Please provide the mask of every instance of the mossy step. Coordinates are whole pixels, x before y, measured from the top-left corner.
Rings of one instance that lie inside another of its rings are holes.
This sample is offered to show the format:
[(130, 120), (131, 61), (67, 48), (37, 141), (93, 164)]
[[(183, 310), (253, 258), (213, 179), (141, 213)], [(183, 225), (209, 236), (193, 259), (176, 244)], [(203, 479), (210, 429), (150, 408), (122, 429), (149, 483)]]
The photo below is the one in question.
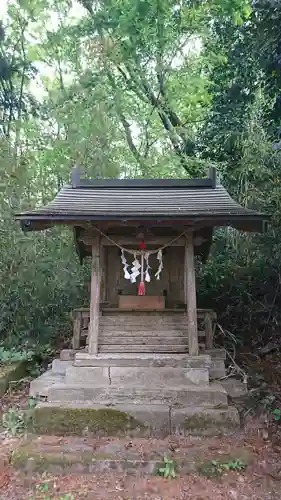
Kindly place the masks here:
[(149, 386), (140, 384), (132, 386), (125, 384), (117, 386), (100, 384), (89, 384), (87, 379), (84, 383), (70, 384), (66, 383), (62, 384), (56, 384), (50, 387), (48, 394), (48, 401), (57, 403), (72, 402), (82, 402), (91, 401), (105, 406), (109, 403), (118, 404), (166, 404), (170, 406), (196, 406), (211, 407), (222, 406), (227, 407), (227, 393), (220, 384), (213, 383), (207, 386), (206, 385), (198, 386), (190, 384), (182, 384), (172, 385), (166, 384), (159, 385), (154, 383)]
[(13, 466), (26, 472), (49, 472), (55, 474), (75, 474), (111, 471), (119, 473), (125, 472), (131, 474), (151, 474), (156, 473), (159, 467), (163, 465), (163, 459), (165, 455), (174, 462), (176, 472), (180, 475), (196, 471), (203, 472), (213, 460), (225, 463), (238, 459), (246, 465), (253, 462), (255, 456), (247, 448), (239, 446), (230, 453), (228, 449), (219, 450), (219, 455), (214, 449), (211, 442), (205, 440), (197, 443), (196, 447), (191, 440), (179, 441), (177, 448), (171, 449), (169, 440), (155, 440), (139, 439), (130, 441), (130, 445), (128, 448), (128, 440), (122, 439), (108, 441), (107, 439), (93, 440), (77, 438), (66, 438), (50, 436), (43, 437), (36, 437), (31, 440), (21, 443), (19, 447), (13, 451), (10, 461)]
[[(145, 455), (125, 449), (124, 445), (119, 445), (115, 443), (98, 447), (98, 448), (85, 445), (85, 443), (75, 444), (73, 448), (71, 444), (66, 445), (62, 444), (56, 445), (48, 445), (34, 441), (30, 443), (24, 444), (12, 453), (10, 462), (15, 467), (30, 473), (35, 472), (39, 473), (48, 472), (54, 474), (90, 474), (100, 472), (113, 471), (117, 473), (125, 472), (129, 474), (134, 474), (138, 473), (147, 474), (154, 474), (162, 464), (164, 456), (154, 452)], [(195, 470), (194, 462), (181, 456), (177, 456), (177, 465), (183, 474)]]
[(105, 405), (78, 403), (67, 403), (63, 405), (48, 402), (38, 404), (34, 410), (32, 419), (29, 425), (29, 429), (32, 433), (41, 434), (66, 435), (76, 435), (80, 436), (84, 435), (103, 436), (140, 436), (144, 437), (152, 434), (159, 435), (168, 435), (170, 431), (169, 407), (162, 405), (154, 405), (150, 407), (134, 405), (130, 406), (124, 405), (118, 405), (118, 407), (106, 407)]
[(67, 403), (63, 405), (45, 402), (40, 404), (35, 408), (29, 430), (33, 433), (40, 434), (91, 436), (99, 437), (106, 436), (134, 436), (145, 437), (150, 436), (165, 437), (171, 434), (185, 436), (194, 435), (199, 436), (228, 434), (234, 432), (239, 426), (239, 417), (237, 409), (232, 407), (226, 408), (208, 409), (200, 407), (172, 408), (166, 405), (119, 405), (111, 407), (88, 403)]
[(7, 365), (0, 365), (0, 396), (4, 395), (8, 388), (10, 383), (12, 382), (16, 382), (26, 376), (26, 370), (27, 364), (24, 360), (24, 362), (14, 363)]

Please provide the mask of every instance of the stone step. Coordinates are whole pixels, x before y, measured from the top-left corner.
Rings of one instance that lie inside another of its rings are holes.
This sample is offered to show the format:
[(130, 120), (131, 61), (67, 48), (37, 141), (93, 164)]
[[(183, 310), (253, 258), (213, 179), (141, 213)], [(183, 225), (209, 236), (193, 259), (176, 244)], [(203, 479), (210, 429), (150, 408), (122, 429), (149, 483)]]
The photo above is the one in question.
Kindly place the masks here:
[(48, 402), (55, 402), (59, 403), (70, 402), (92, 402), (102, 404), (109, 407), (116, 404), (165, 404), (174, 407), (192, 406), (215, 407), (227, 408), (227, 394), (223, 387), (219, 384), (210, 384), (210, 386), (181, 385), (173, 386), (161, 385), (152, 387), (140, 386), (128, 387), (128, 385), (111, 386), (109, 385), (96, 387), (85, 383), (81, 384), (56, 384), (51, 386), (48, 393)]
[(228, 378), (220, 381), (221, 385), (224, 387), (227, 392), (228, 396), (235, 402), (236, 400), (243, 399), (248, 393), (247, 385), (240, 380), (234, 379), (236, 378)]
[(221, 359), (226, 360), (226, 352), (224, 348), (215, 348), (211, 349), (206, 349), (205, 353), (209, 355), (213, 358), (217, 359)]
[(65, 382), (64, 381), (64, 376), (60, 374), (54, 373), (52, 370), (48, 370), (42, 374), (42, 375), (31, 381), (29, 391), (30, 397), (34, 397), (38, 396), (47, 397), (49, 388), (53, 385)]
[(210, 378), (217, 379), (224, 377), (226, 373), (224, 360), (225, 354), (225, 350), (219, 350), (216, 356), (216, 350), (206, 350), (200, 356), (192, 357), (187, 354), (177, 353), (171, 353), (171, 348), (169, 348), (170, 353), (151, 353), (147, 352), (137, 353), (132, 352), (130, 353), (122, 351), (118, 354), (112, 348), (111, 352), (100, 352), (97, 356), (88, 354), (85, 349), (77, 351), (70, 349), (64, 349), (60, 354), (60, 361), (74, 361), (74, 356), (76, 355), (75, 365), (80, 366), (108, 366), (109, 359), (112, 366), (173, 366), (177, 367), (184, 366), (201, 366), (202, 357), (207, 356), (208, 362), (210, 366)]
[(226, 373), (226, 371), (225, 364), (223, 360), (220, 360), (212, 359), (210, 369), (210, 378), (215, 379), (219, 379), (225, 377)]
[[(33, 419), (33, 432), (40, 434), (64, 435), (67, 430), (68, 434), (85, 436), (85, 428), (89, 435), (104, 436), (124, 435), (129, 436), (154, 436), (163, 437), (171, 434), (178, 435), (214, 435), (235, 432), (239, 424), (239, 416), (236, 408), (231, 407), (223, 409), (209, 409), (201, 407), (187, 407), (179, 409), (171, 409), (164, 405), (118, 405), (109, 408), (102, 405), (85, 403), (69, 403), (59, 404), (46, 402), (38, 405), (35, 409)], [(152, 443), (154, 451), (157, 446), (157, 441)], [(42, 451), (42, 442), (39, 442), (39, 451)], [(83, 441), (83, 449), (87, 445)], [(91, 453), (90, 457), (92, 462), (93, 454)], [(158, 454), (163, 456), (164, 451)], [(198, 449), (195, 454), (198, 456)], [(123, 443), (121, 448), (125, 448)]]
[(55, 358), (52, 362), (52, 371), (54, 374), (65, 375), (66, 369), (67, 367), (72, 365), (73, 363), (73, 361), (62, 361), (61, 359), (57, 358)]
[(174, 386), (188, 384), (203, 385), (208, 386), (209, 382), (209, 371), (207, 367), (195, 368), (151, 367), (117, 367), (113, 366), (103, 367), (92, 367), (68, 366), (66, 370), (65, 383), (70, 385), (74, 384), (78, 384), (82, 385), (86, 382), (92, 381), (95, 386), (104, 385), (116, 386), (128, 384), (131, 387), (137, 385), (152, 387), (166, 384)]
[(92, 355), (84, 352), (77, 352), (75, 356), (74, 366), (121, 367), (161, 367), (184, 368), (199, 368), (210, 367), (211, 359), (209, 355), (191, 356), (188, 354), (173, 354), (131, 353), (124, 353), (120, 354), (114, 353), (100, 353), (96, 355)]
[(99, 344), (99, 352), (103, 353), (107, 352), (118, 353), (127, 353), (131, 352), (140, 353), (144, 352), (157, 353), (188, 353), (188, 346), (182, 345), (140, 345), (126, 345), (114, 344), (110, 345), (104, 344)]

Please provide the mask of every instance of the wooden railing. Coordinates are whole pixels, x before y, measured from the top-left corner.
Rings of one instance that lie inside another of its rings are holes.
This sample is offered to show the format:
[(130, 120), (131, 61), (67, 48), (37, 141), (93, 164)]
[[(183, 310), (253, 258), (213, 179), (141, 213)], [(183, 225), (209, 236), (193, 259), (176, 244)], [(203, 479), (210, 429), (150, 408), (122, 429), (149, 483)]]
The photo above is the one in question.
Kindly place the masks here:
[[(216, 318), (216, 313), (209, 309), (197, 309), (198, 333), (200, 349), (213, 349), (213, 335)], [(77, 350), (81, 348), (83, 344), (87, 344), (88, 329), (90, 318), (90, 308), (81, 308), (73, 310), (72, 314), (73, 322), (73, 336), (72, 343), (73, 349)], [(118, 313), (122, 314), (136, 311), (134, 309), (126, 310), (121, 310), (118, 308), (101, 308), (101, 314), (112, 313)], [(169, 313), (183, 313), (184, 309), (166, 309), (160, 313), (162, 314)], [(144, 314), (149, 311), (145, 310)], [(139, 309), (137, 313), (141, 312)]]

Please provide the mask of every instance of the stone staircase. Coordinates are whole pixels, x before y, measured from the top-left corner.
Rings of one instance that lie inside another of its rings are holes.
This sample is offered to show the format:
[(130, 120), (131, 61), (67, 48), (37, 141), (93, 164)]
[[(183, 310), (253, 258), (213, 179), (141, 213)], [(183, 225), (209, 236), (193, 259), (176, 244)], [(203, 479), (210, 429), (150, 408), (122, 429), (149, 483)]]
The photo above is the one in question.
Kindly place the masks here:
[[(39, 395), (45, 397), (46, 401), (39, 404), (35, 413), (37, 422), (44, 420), (44, 415), (51, 411), (52, 429), (54, 433), (53, 422), (57, 411), (61, 414), (63, 410), (85, 412), (90, 410), (95, 412), (108, 411), (120, 412), (137, 423), (138, 432), (147, 435), (167, 435), (171, 433), (184, 434), (206, 434), (215, 433), (219, 430), (227, 431), (235, 429), (240, 421), (235, 408), (229, 408), (227, 393), (221, 383), (210, 381), (210, 373), (216, 373), (222, 376), (225, 372), (222, 352), (209, 353), (195, 357), (184, 354), (147, 353), (143, 352), (113, 353), (104, 352), (94, 356), (82, 351), (76, 352), (64, 350), (61, 354), (61, 359), (54, 360), (51, 369), (30, 384), (30, 392), (32, 396)], [(67, 412), (63, 420), (69, 417)], [(97, 433), (101, 432), (97, 427)]]
[[(114, 369), (119, 368), (119, 374), (122, 367), (131, 366), (131, 368), (140, 368), (139, 373), (142, 383), (150, 384), (152, 375), (154, 381), (179, 384), (182, 383), (182, 369), (186, 367), (188, 356), (175, 354), (162, 354), (159, 356), (155, 356), (143, 353), (142, 355), (133, 353), (132, 354), (126, 353), (119, 355), (115, 353), (98, 354), (97, 358), (99, 365), (108, 370), (110, 364), (111, 370), (111, 385)], [(77, 367), (81, 365), (81, 369), (87, 367), (87, 358), (80, 360), (79, 356), (87, 353), (86, 350), (75, 351), (71, 349), (63, 349), (60, 354), (60, 358), (54, 359), (50, 368), (39, 377), (33, 380), (30, 385), (30, 395), (33, 397), (37, 395), (44, 397), (48, 397), (51, 386), (58, 384), (72, 383), (75, 382), (81, 383), (81, 378), (85, 382), (85, 374), (83, 370), (77, 372)], [(224, 377), (226, 373), (225, 368), (225, 351), (222, 349), (215, 349), (211, 350), (206, 350), (204, 354), (210, 357), (208, 371), (196, 372), (197, 383), (209, 383), (209, 380), (216, 380)], [(193, 367), (202, 366), (201, 355), (197, 363), (193, 360)], [(95, 373), (90, 371), (91, 379), (96, 382)], [(148, 372), (143, 369), (149, 367), (154, 369)], [(159, 367), (165, 367), (165, 372), (159, 371)], [(88, 364), (91, 369), (92, 360), (91, 359)], [(76, 362), (73, 361), (76, 354)], [(184, 378), (184, 384), (188, 380)]]

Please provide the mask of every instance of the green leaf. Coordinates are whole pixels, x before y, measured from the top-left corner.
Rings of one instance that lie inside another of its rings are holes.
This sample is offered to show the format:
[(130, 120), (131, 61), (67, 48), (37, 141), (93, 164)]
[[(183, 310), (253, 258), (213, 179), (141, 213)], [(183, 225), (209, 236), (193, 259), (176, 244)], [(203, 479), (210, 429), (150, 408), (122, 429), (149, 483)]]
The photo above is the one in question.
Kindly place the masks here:
[(251, 17), (252, 12), (252, 8), (250, 4), (248, 4), (244, 6), (243, 11), (243, 15), (245, 19), (249, 19), (250, 15)]

